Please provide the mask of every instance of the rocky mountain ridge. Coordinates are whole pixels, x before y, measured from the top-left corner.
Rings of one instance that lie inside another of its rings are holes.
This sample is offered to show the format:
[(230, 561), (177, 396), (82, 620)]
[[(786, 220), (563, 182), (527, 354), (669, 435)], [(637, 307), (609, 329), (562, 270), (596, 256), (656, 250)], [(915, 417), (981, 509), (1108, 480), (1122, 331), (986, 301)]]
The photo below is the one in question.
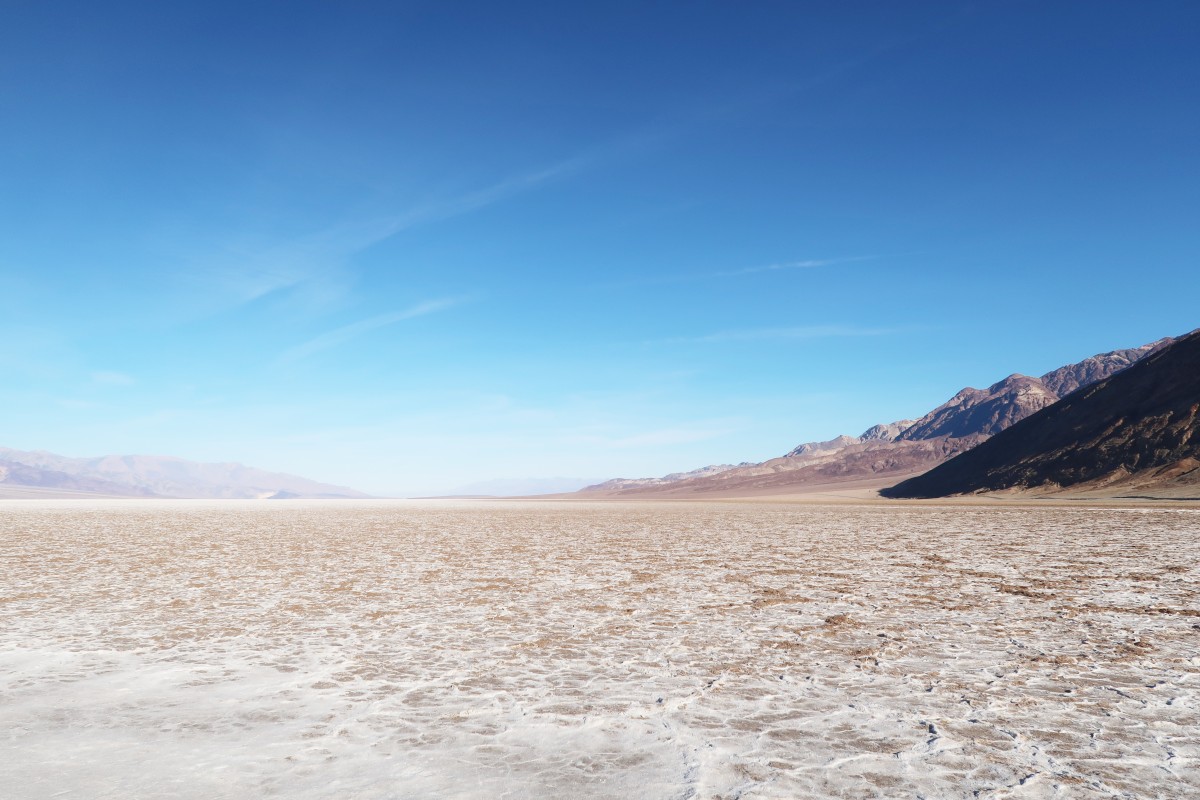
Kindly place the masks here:
[(993, 435), (1028, 415), (1059, 400), (1058, 396), (1044, 385), (1040, 379), (1018, 374), (1014, 374), (982, 390), (968, 387), (903, 431), (898, 438), (907, 441), (925, 440), (944, 436), (957, 437), (974, 434)]
[(706, 466), (687, 472), (672, 473), (658, 478), (625, 479), (619, 478), (586, 487), (581, 491), (620, 491), (633, 489), (662, 487), (696, 478), (705, 478), (735, 469), (754, 466), (751, 462), (744, 462), (737, 465), (727, 464)]
[(1061, 401), (1030, 416), (970, 450), (921, 475), (882, 491), (883, 496), (902, 498), (932, 497), (1019, 488), (1055, 491), (1071, 488), (1123, 488), (1129, 491), (1187, 489), (1200, 491), (1200, 330), (1154, 350), (1124, 370), (1073, 392)]
[(1057, 401), (1067, 394), (1107, 378), (1176, 341), (1168, 337), (1146, 345), (1099, 354), (1052, 371), (1039, 378), (1014, 374), (982, 390), (968, 386), (918, 420), (903, 420), (873, 426), (858, 437), (840, 436), (827, 441), (803, 443), (779, 458), (757, 464), (719, 465), (657, 478), (617, 479), (585, 488), (583, 493), (624, 494), (699, 494), (810, 485), (889, 477), (898, 479), (925, 471), (971, 448)]

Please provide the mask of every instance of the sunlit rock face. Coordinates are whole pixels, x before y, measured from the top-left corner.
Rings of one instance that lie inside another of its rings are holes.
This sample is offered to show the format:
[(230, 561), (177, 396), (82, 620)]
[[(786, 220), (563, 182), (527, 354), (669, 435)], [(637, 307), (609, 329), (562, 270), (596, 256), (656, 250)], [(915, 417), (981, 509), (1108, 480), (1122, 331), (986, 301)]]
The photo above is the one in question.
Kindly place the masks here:
[(1012, 489), (1067, 490), (1103, 490), (1112, 494), (1164, 493), (1179, 497), (1200, 494), (1200, 331), (1182, 338), (1107, 379), (1077, 391), (939, 467), (887, 490), (889, 497), (936, 497), (952, 494)]

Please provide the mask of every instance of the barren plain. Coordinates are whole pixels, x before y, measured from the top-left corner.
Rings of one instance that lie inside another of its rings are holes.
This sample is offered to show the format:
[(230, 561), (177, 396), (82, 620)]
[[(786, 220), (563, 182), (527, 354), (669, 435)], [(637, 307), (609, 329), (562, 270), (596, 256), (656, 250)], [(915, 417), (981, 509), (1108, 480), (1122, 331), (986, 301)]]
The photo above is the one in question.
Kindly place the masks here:
[(752, 503), (347, 501), (27, 501), (0, 504), (0, 797), (23, 798), (831, 798), (1179, 798), (1200, 796), (1200, 508), (1003, 505), (801, 505)]

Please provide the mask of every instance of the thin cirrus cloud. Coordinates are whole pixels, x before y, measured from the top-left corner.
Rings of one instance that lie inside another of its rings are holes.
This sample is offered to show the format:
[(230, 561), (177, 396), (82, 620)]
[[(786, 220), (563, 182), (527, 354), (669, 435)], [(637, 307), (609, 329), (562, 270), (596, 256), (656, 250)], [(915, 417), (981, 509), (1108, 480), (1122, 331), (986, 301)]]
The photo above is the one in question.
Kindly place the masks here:
[(857, 256), (840, 258), (797, 260), (709, 273), (703, 277), (715, 278), (726, 277), (734, 277), (759, 273), (818, 268), (853, 262), (871, 260), (879, 256)]
[(694, 344), (747, 342), (777, 340), (807, 340), (831, 338), (881, 336), (897, 333), (897, 328), (876, 328), (845, 325), (821, 325), (819, 326), (799, 326), (721, 331), (702, 335), (673, 337), (646, 342), (649, 344)]
[(265, 247), (228, 247), (216, 260), (216, 266), (209, 259), (187, 274), (194, 282), (219, 285), (225, 300), (223, 306), (241, 306), (275, 293), (308, 285), (319, 287), (321, 293), (336, 296), (345, 295), (345, 285), (353, 283), (353, 270), (348, 263), (355, 255), (407, 230), (469, 214), (570, 176), (589, 167), (599, 156), (586, 154), (512, 176), (493, 184), (450, 197), (432, 198), (404, 210), (333, 224), (312, 233)]
[(723, 270), (646, 276), (611, 284), (604, 284), (610, 288), (624, 288), (634, 286), (646, 286), (690, 283), (727, 278), (733, 278), (765, 273), (773, 273), (829, 267), (849, 263), (876, 259), (881, 256), (869, 255), (860, 256), (820, 259), (802, 259)]
[(423, 302), (406, 309), (364, 319), (329, 331), (283, 352), (277, 360), (277, 364), (290, 364), (303, 360), (321, 352), (341, 346), (354, 339), (370, 332), (408, 320), (440, 312), (465, 302), (464, 298), (444, 298)]
[(455, 217), (487, 207), (551, 182), (568, 176), (588, 166), (594, 159), (588, 156), (580, 156), (540, 169), (511, 177), (493, 185), (444, 200), (434, 200), (410, 209), (395, 216), (383, 224), (358, 245), (360, 250), (411, 228)]

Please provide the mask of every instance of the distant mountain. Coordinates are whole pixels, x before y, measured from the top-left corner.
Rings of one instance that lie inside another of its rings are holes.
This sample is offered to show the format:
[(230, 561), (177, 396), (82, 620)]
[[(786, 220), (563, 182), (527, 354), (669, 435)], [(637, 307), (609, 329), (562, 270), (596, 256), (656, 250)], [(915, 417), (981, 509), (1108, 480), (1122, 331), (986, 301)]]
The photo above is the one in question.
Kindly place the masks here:
[[(71, 474), (62, 471), (40, 468), (6, 458), (0, 458), (0, 487), (33, 489), (56, 493), (101, 495), (106, 496), (132, 496), (145, 497), (154, 496), (150, 492), (98, 478)], [(11, 452), (0, 450), (4, 453)]]
[(711, 465), (687, 472), (672, 473), (659, 478), (624, 479), (620, 478), (585, 487), (581, 491), (613, 492), (636, 489), (661, 487), (693, 479), (707, 477), (739, 468), (753, 466), (749, 461), (738, 465), (725, 464), (721, 465)]
[(731, 495), (776, 493), (805, 486), (843, 484), (886, 476), (902, 476), (915, 474), (982, 441), (982, 437), (941, 438), (911, 442), (871, 440), (864, 441), (849, 437), (852, 443), (838, 449), (798, 456), (785, 456), (757, 464), (750, 464), (675, 481), (656, 478), (654, 483), (635, 481), (613, 481), (588, 488), (585, 492), (617, 496), (638, 495), (673, 497), (722, 494)]
[[(791, 458), (815, 455), (822, 453), (835, 452), (860, 441), (862, 437), (853, 437), (845, 435), (841, 435), (830, 440), (802, 444), (785, 454), (785, 458)], [(674, 473), (683, 476), (689, 476), (693, 473)], [(732, 468), (732, 465), (724, 465), (726, 469)], [(701, 472), (697, 470), (692, 472)]]
[(1200, 489), (1200, 330), (1156, 350), (1122, 372), (1076, 392), (1029, 417), (978, 446), (925, 473), (882, 492), (887, 497), (932, 497), (1015, 488), (1124, 488), (1141, 491), (1189, 487)]
[[(868, 442), (890, 442), (895, 440), (914, 424), (915, 420), (902, 420), (895, 422), (875, 425), (856, 437), (842, 435), (826, 441), (802, 444), (785, 454), (784, 458), (795, 458), (837, 452), (853, 445)], [(692, 473), (680, 473), (688, 476)]]
[(552, 478), (529, 478), (497, 479), (478, 482), (458, 487), (444, 494), (450, 496), (507, 497), (529, 496), (575, 492), (592, 482), (584, 479), (556, 477)]
[(861, 442), (874, 441), (894, 441), (915, 424), (916, 420), (901, 420), (896, 422), (874, 425), (858, 437)]
[(171, 457), (135, 455), (114, 455), (91, 458), (70, 458), (42, 451), (22, 451), (0, 447), (0, 487), (23, 487), (110, 496), (233, 499), (274, 498), (363, 498), (369, 496), (350, 488), (321, 483), (293, 475), (267, 472), (235, 463), (199, 463)]
[(866, 480), (898, 479), (924, 471), (973, 447), (1055, 402), (1071, 391), (1109, 377), (1169, 345), (1174, 339), (1166, 338), (1144, 346), (1105, 353), (1057, 369), (1039, 378), (1014, 374), (982, 390), (968, 387), (918, 420), (905, 420), (873, 426), (858, 437), (840, 436), (830, 440), (799, 445), (780, 458), (757, 464), (721, 465), (656, 478), (618, 479), (588, 487), (583, 492), (616, 495), (658, 494), (671, 496), (722, 492), (763, 491)]

